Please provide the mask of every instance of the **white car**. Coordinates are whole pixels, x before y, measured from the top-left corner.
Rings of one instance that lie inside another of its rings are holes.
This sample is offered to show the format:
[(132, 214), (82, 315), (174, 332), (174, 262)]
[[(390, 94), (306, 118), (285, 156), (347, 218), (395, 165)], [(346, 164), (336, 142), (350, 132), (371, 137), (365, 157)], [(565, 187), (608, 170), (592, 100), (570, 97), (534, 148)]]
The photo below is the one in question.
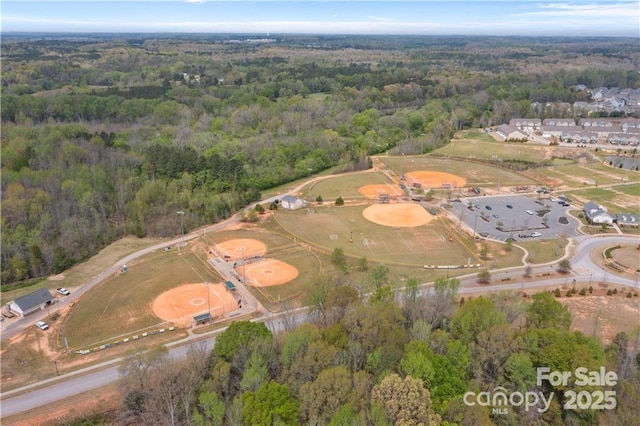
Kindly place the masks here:
[(532, 210), (527, 210), (526, 213), (530, 215), (533, 215), (534, 213), (534, 211)]
[(64, 288), (58, 288), (56, 289), (57, 293), (58, 293), (62, 295), (69, 295), (70, 293), (70, 291), (68, 289)]
[(530, 237), (540, 237), (543, 235), (539, 232), (532, 232), (530, 235)]
[(42, 321), (38, 321), (35, 323), (36, 327), (37, 327), (42, 330), (47, 330), (49, 328), (48, 324)]

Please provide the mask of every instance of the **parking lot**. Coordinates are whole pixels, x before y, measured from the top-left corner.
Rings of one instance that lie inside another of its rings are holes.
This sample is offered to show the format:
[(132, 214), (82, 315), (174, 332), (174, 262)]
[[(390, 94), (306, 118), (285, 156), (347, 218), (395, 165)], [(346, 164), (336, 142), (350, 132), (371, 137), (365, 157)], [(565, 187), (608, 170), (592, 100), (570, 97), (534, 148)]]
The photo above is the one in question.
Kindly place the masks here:
[(464, 222), (469, 228), (481, 236), (497, 240), (504, 241), (509, 238), (519, 241), (529, 240), (534, 238), (549, 239), (560, 237), (575, 236), (579, 222), (565, 213), (571, 206), (562, 206), (559, 201), (545, 195), (543, 199), (536, 196), (512, 195), (496, 196), (468, 197), (451, 203), (451, 212), (460, 222)]

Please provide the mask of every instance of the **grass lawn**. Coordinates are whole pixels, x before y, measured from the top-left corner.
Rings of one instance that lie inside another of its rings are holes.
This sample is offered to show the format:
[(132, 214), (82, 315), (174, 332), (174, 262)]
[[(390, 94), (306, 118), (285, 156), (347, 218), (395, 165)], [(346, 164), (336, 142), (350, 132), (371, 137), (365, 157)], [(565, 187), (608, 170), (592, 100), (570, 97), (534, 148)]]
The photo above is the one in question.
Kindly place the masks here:
[(340, 175), (311, 183), (305, 187), (296, 195), (304, 199), (310, 199), (314, 201), (319, 195), (325, 200), (333, 202), (337, 197), (353, 199), (358, 198), (366, 199), (366, 197), (358, 192), (358, 189), (363, 186), (373, 184), (394, 184), (384, 173), (380, 172), (367, 171), (359, 173)]
[(14, 299), (25, 295), (43, 287), (49, 288), (54, 294), (57, 287), (65, 287), (71, 289), (84, 284), (91, 278), (97, 275), (112, 266), (120, 259), (141, 249), (160, 243), (163, 240), (157, 239), (145, 238), (125, 237), (104, 248), (97, 254), (85, 262), (74, 266), (66, 271), (62, 275), (56, 276), (56, 280), (42, 280), (29, 287), (22, 288), (8, 291), (2, 293), (2, 305)]
[(121, 335), (134, 334), (162, 323), (160, 319), (153, 314), (151, 304), (156, 297), (165, 291), (186, 283), (217, 282), (222, 280), (210, 267), (191, 251), (187, 250), (179, 255), (176, 251), (152, 253), (128, 264), (129, 268), (126, 273), (120, 273), (110, 278), (84, 295), (66, 317), (61, 333), (66, 338), (70, 349), (86, 348)]
[[(379, 157), (385, 164), (399, 175), (414, 171), (437, 171), (449, 173), (462, 177), (467, 180), (467, 186), (487, 186), (500, 185), (505, 186), (534, 185), (537, 183), (532, 179), (509, 170), (480, 163), (437, 158), (428, 156), (411, 156)], [(440, 154), (437, 150), (435, 153)]]
[(611, 189), (613, 189), (616, 191), (635, 197), (639, 197), (640, 195), (640, 183), (635, 183), (631, 184), (617, 185), (611, 187)]
[(475, 253), (469, 251), (457, 238), (450, 242), (446, 239), (452, 232), (440, 220), (434, 220), (427, 225), (413, 228), (395, 228), (379, 225), (367, 220), (362, 216), (362, 211), (369, 205), (358, 205), (356, 206), (327, 206), (315, 208), (313, 214), (307, 214), (306, 210), (288, 211), (277, 212), (276, 217), (283, 229), (300, 239), (311, 244), (329, 254), (336, 248), (342, 249), (346, 255), (356, 259), (364, 257), (372, 261), (389, 264), (421, 267), (426, 264), (441, 265), (459, 265), (466, 264), (470, 256), (474, 264)]
[(517, 245), (522, 247), (527, 250), (529, 254), (526, 260), (528, 263), (535, 264), (545, 263), (555, 261), (564, 255), (566, 245), (568, 244), (568, 239), (564, 238), (557, 238), (555, 239), (528, 241), (518, 241)]
[(497, 141), (487, 134), (476, 130), (461, 133), (460, 139), (454, 139), (448, 144), (434, 152), (434, 154), (448, 156), (463, 157), (471, 159), (494, 160), (500, 159), (505, 160), (509, 160), (528, 161), (538, 163), (542, 163), (545, 159), (546, 151), (545, 147), (518, 143), (507, 143)]
[(610, 213), (638, 213), (638, 198), (612, 189), (600, 188), (590, 188), (586, 189), (565, 191), (565, 194), (572, 198), (576, 199), (583, 203), (589, 201), (593, 201), (606, 207)]

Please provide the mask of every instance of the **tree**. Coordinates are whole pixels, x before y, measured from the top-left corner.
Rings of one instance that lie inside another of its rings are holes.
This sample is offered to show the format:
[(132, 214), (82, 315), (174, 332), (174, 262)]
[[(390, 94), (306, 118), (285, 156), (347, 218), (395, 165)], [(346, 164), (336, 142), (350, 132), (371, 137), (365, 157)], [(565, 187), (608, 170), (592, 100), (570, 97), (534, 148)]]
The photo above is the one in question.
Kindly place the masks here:
[(221, 335), (217, 337), (213, 352), (218, 356), (227, 361), (231, 361), (238, 351), (242, 348), (251, 347), (256, 344), (256, 339), (271, 339), (272, 335), (268, 328), (262, 323), (256, 323), (249, 321), (238, 321), (231, 324)]
[(487, 244), (482, 244), (480, 251), (480, 257), (484, 260), (490, 259), (489, 258), (490, 250)]
[(360, 271), (367, 271), (369, 267), (367, 258), (365, 257), (363, 257), (359, 259), (358, 263)]
[(300, 408), (303, 418), (313, 424), (325, 424), (329, 421), (331, 417), (342, 405), (346, 403), (351, 392), (352, 385), (351, 380), (350, 373), (343, 365), (322, 370), (314, 382), (308, 382), (303, 385), (300, 392)]
[(562, 273), (568, 273), (571, 269), (571, 265), (570, 260), (566, 259), (564, 259), (560, 261), (558, 265), (558, 271)]
[(379, 264), (372, 268), (368, 275), (369, 281), (375, 288), (379, 288), (383, 286), (388, 283), (389, 279), (389, 274), (390, 270), (385, 264)]
[(382, 380), (379, 385), (374, 386), (371, 396), (372, 403), (380, 403), (382, 406), (387, 417), (397, 425), (438, 425), (440, 422), (440, 417), (433, 412), (430, 395), (429, 391), (423, 385), (421, 380), (408, 376), (403, 379), (396, 374), (390, 374)]
[(270, 381), (260, 386), (256, 392), (247, 392), (242, 395), (242, 416), (245, 423), (258, 426), (287, 425), (298, 425), (299, 410), (297, 401), (292, 397), (287, 387), (274, 381)]
[(483, 270), (477, 274), (477, 281), (480, 283), (485, 283), (483, 284), (489, 283), (491, 279), (491, 275), (489, 271), (490, 270), (485, 269)]
[(335, 201), (335, 205), (337, 206), (341, 206), (344, 205), (344, 201), (342, 197), (340, 195)]
[(543, 292), (533, 295), (533, 302), (529, 307), (527, 311), (527, 318), (526, 323), (528, 328), (556, 328), (568, 330), (571, 324), (571, 314), (566, 306), (557, 301), (547, 292)]
[(222, 425), (224, 419), (225, 407), (224, 402), (220, 400), (215, 392), (202, 392), (198, 398), (198, 406), (192, 417), (193, 424), (197, 426), (218, 425)]
[(318, 195), (316, 198), (316, 202), (319, 204), (322, 204), (323, 203), (323, 199), (321, 195)]
[(343, 250), (340, 248), (335, 248), (332, 253), (331, 257), (331, 261), (341, 272), (345, 273), (348, 271), (348, 267), (346, 257)]

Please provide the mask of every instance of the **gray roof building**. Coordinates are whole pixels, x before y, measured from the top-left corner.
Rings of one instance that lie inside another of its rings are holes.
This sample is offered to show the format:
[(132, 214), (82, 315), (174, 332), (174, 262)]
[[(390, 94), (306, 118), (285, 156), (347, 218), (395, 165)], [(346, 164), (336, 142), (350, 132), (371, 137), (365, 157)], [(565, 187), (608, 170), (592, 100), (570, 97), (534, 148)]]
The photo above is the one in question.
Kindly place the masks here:
[(55, 299), (48, 289), (44, 288), (33, 292), (9, 302), (8, 306), (10, 310), (24, 317), (43, 309), (48, 305), (51, 305)]

